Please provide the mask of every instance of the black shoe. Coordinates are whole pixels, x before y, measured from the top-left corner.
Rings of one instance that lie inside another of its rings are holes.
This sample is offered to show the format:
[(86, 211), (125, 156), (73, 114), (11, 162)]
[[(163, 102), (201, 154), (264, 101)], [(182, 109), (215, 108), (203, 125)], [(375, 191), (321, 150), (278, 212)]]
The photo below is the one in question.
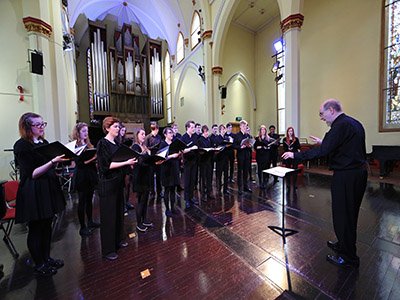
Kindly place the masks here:
[(117, 259), (118, 258), (118, 254), (114, 252), (110, 253), (105, 256), (106, 259), (112, 261)]
[(79, 233), (82, 237), (86, 237), (91, 235), (92, 233), (92, 231), (87, 227), (83, 227), (85, 228), (81, 228), (79, 231)]
[(327, 246), (333, 250), (337, 253), (339, 253), (341, 250), (341, 248), (338, 241), (336, 242), (331, 241), (327, 241)]
[(252, 190), (249, 188), (244, 188), (244, 191), (247, 192), (252, 193)]
[(136, 229), (141, 232), (146, 232), (147, 231), (147, 227), (143, 226), (145, 225), (140, 224), (136, 226)]
[(127, 202), (126, 205), (126, 209), (129, 210), (133, 210), (134, 209), (134, 205), (133, 205), (129, 202)]
[(229, 182), (231, 183), (235, 183), (235, 180), (234, 179), (230, 179)]
[(48, 277), (51, 276), (55, 275), (57, 272), (58, 271), (54, 268), (45, 264), (43, 264), (34, 268), (34, 274), (38, 276)]
[(64, 261), (60, 259), (55, 259), (50, 257), (50, 258), (47, 259), (46, 264), (51, 267), (57, 269), (62, 268), (64, 265)]
[(119, 246), (120, 248), (124, 248), (128, 246), (128, 242), (124, 241), (122, 241), (119, 243)]
[(223, 193), (225, 195), (230, 195), (230, 192), (228, 190), (224, 190)]
[(331, 263), (340, 267), (349, 268), (358, 268), (359, 266), (359, 259), (353, 260), (347, 260), (342, 257), (338, 255), (332, 255), (328, 254), (326, 258), (327, 261)]
[(100, 223), (92, 221), (89, 221), (88, 223), (88, 227), (91, 228), (98, 228), (100, 227)]

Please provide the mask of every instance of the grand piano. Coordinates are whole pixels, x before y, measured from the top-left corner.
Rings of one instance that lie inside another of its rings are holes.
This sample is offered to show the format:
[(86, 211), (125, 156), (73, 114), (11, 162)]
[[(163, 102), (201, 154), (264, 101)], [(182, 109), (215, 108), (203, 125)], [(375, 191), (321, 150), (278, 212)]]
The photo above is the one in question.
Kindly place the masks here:
[(378, 160), (380, 165), (380, 176), (381, 178), (388, 175), (389, 172), (393, 170), (393, 168), (395, 161), (400, 161), (400, 146), (378, 145), (373, 145), (372, 147), (372, 151), (369, 157)]

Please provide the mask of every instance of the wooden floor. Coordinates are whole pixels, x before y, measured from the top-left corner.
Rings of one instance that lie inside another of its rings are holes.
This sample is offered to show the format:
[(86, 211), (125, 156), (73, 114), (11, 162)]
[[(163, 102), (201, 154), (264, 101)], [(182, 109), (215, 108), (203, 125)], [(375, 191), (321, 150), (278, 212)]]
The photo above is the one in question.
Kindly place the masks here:
[[(149, 214), (156, 226), (147, 232), (128, 239), (129, 246), (119, 251), (119, 259), (112, 262), (101, 259), (98, 230), (88, 238), (81, 238), (78, 233), (79, 226), (76, 214), (77, 202), (75, 194), (69, 196), (65, 213), (58, 218), (54, 229), (52, 257), (65, 259), (65, 265), (54, 277), (47, 279), (36, 278), (32, 273), (29, 254), (26, 247), (26, 228), (22, 225), (14, 226), (12, 236), (20, 255), (15, 261), (4, 243), (0, 241), (0, 263), (4, 265), (0, 286), (0, 299), (265, 299), (400, 299), (400, 185), (369, 181), (360, 212), (357, 249), (361, 260), (360, 270), (340, 269), (326, 262), (325, 258), (331, 251), (326, 246), (326, 241), (334, 238), (331, 221), (330, 176), (306, 173), (298, 182), (298, 190), (285, 190), (286, 200), (286, 227), (298, 230), (298, 234), (288, 237), (285, 246), (281, 237), (269, 229), (269, 225), (281, 225), (281, 210), (282, 182), (274, 184), (270, 181), (267, 191), (260, 191), (254, 183), (252, 192), (239, 197), (235, 183), (230, 186), (231, 195), (204, 202), (188, 211), (180, 209), (178, 215), (171, 219), (165, 219), (163, 205), (153, 200), (149, 208)], [(127, 234), (135, 231), (135, 214), (132, 210), (125, 220)], [(149, 276), (142, 278), (141, 272), (148, 270)], [(98, 216), (98, 204), (95, 198), (95, 215)]]

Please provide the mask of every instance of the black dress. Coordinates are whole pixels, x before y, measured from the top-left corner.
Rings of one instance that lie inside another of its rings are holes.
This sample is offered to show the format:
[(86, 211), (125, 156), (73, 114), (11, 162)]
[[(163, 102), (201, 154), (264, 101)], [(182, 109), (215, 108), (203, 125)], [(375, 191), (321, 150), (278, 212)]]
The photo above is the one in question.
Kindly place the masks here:
[[(173, 158), (167, 160), (163, 163), (161, 165), (161, 182), (164, 187), (176, 186), (180, 184), (179, 175), (179, 158)], [(168, 142), (162, 141), (160, 145), (160, 149), (162, 149), (168, 146), (170, 146), (166, 143)]]
[(254, 147), (254, 149), (256, 153), (256, 157), (258, 176), (260, 186), (263, 187), (265, 183), (266, 178), (268, 178), (263, 171), (264, 170), (269, 168), (270, 162), (270, 146), (268, 146), (269, 143), (267, 139), (259, 136), (257, 136), (255, 140)]
[(122, 168), (109, 169), (112, 161), (112, 156), (118, 148), (119, 146), (111, 142), (105, 138), (102, 138), (97, 145), (97, 156), (99, 176), (99, 187), (100, 209), (100, 219), (101, 223), (100, 230), (102, 253), (104, 255), (116, 252), (124, 238), (123, 225), (123, 216), (124, 212), (123, 205), (124, 201), (123, 196), (123, 172)]
[(34, 148), (43, 144), (49, 144), (45, 139), (43, 143), (35, 144), (21, 138), (14, 145), (14, 155), (20, 167), (20, 181), (16, 203), (16, 223), (22, 223), (32, 221), (52, 218), (56, 214), (64, 210), (65, 206), (65, 199), (58, 179), (53, 169), (51, 169), (36, 179), (32, 179), (32, 174), (35, 169), (49, 162), (33, 150)]

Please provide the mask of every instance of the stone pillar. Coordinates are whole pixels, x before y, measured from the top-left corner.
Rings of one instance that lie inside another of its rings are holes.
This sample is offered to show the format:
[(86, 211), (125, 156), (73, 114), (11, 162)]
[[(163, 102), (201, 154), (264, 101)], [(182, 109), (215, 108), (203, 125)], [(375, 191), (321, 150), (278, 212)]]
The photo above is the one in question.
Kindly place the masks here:
[(207, 124), (211, 124), (215, 118), (214, 101), (213, 93), (214, 87), (212, 72), (211, 70), (212, 66), (212, 43), (209, 42), (212, 36), (212, 30), (205, 30), (201, 36), (203, 44), (202, 46), (204, 55), (203, 60), (205, 70), (205, 77), (206, 75), (205, 84), (206, 89), (205, 94), (207, 120)]
[(295, 129), (296, 135), (300, 136), (300, 126), (299, 117), (300, 113), (299, 109), (300, 97), (300, 53), (299, 49), (300, 29), (303, 23), (304, 17), (302, 14), (292, 14), (281, 21), (281, 26), (285, 47), (285, 73), (285, 122), (286, 128), (292, 125)]
[(219, 88), (221, 76), (223, 73), (223, 68), (220, 66), (213, 66), (212, 69), (213, 79), (213, 83), (214, 89), (213, 87), (214, 106), (213, 104), (214, 116), (213, 123), (220, 124), (221, 124), (221, 114), (223, 114), (224, 110), (223, 98), (222, 100), (221, 97), (220, 90)]

